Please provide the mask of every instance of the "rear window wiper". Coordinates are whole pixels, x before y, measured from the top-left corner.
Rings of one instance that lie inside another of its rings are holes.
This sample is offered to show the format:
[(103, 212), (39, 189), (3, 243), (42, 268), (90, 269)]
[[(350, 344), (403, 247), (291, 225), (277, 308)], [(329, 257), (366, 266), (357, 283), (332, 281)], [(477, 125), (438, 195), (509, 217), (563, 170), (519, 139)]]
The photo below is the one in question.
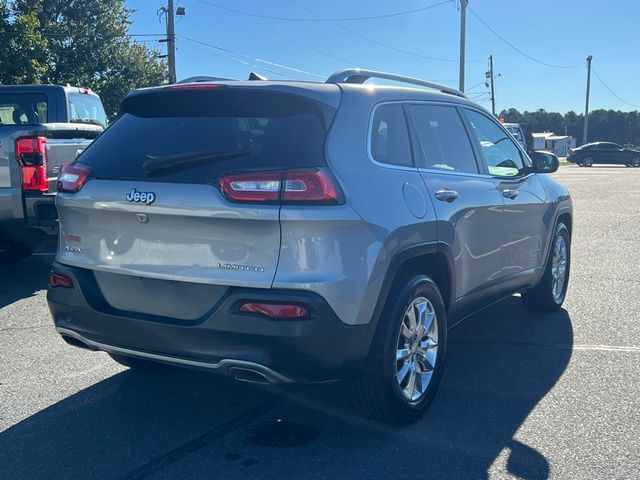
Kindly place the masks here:
[(229, 151), (217, 152), (197, 151), (164, 156), (145, 155), (149, 159), (141, 167), (147, 174), (151, 174), (163, 170), (179, 167), (192, 167), (201, 162), (206, 162), (212, 160), (219, 160), (228, 159), (248, 155), (251, 153), (244, 150), (233, 150)]

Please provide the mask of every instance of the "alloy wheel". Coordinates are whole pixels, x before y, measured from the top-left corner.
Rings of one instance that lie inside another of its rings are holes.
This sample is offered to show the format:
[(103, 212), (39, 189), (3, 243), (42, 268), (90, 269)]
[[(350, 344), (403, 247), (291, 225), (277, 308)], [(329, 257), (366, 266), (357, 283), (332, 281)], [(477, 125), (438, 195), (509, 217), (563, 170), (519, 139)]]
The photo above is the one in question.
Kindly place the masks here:
[(438, 341), (438, 332), (436, 312), (431, 302), (423, 297), (418, 297), (412, 301), (405, 311), (400, 328), (396, 352), (396, 376), (399, 387), (405, 399), (413, 403), (419, 402), (427, 391), (433, 375), (437, 359)]
[(564, 294), (564, 288), (566, 280), (567, 260), (567, 247), (565, 239), (562, 235), (559, 235), (555, 242), (552, 263), (552, 292), (555, 303), (559, 303), (562, 301)]

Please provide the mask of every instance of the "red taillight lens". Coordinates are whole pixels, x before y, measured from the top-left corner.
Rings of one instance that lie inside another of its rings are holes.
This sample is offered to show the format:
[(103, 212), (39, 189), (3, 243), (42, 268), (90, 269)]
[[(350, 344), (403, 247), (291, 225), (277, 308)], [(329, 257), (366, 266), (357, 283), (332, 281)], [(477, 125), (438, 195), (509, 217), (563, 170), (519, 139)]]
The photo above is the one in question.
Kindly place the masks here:
[(283, 193), (283, 201), (301, 202), (338, 203), (339, 196), (334, 182), (326, 172), (322, 170), (316, 170), (314, 171), (290, 171), (286, 173), (286, 177)]
[(33, 191), (48, 192), (47, 166), (46, 147), (46, 137), (25, 137), (17, 140), (15, 146), (16, 157), (18, 162), (21, 167), (22, 179), (22, 190), (27, 191)]
[(73, 283), (70, 277), (54, 272), (50, 273), (49, 285), (52, 287), (58, 287), (73, 288)]
[(259, 313), (268, 317), (276, 319), (301, 319), (309, 317), (309, 311), (303, 306), (292, 304), (279, 304), (257, 303), (246, 303), (241, 306), (240, 311), (250, 313)]
[(336, 204), (341, 203), (341, 193), (335, 182), (329, 173), (322, 169), (313, 169), (309, 170), (296, 170), (272, 172), (251, 172), (226, 175), (220, 178), (219, 183), (222, 192), (229, 200), (237, 202), (300, 203), (329, 204)]
[(215, 84), (199, 83), (201, 84), (195, 83), (197, 84), (181, 84), (171, 85), (163, 89), (166, 90), (206, 90), (226, 87), (226, 85), (220, 84)]
[(63, 167), (58, 178), (57, 189), (60, 192), (74, 193), (79, 191), (86, 182), (90, 173), (88, 168), (77, 165), (70, 165), (68, 164), (63, 166)]

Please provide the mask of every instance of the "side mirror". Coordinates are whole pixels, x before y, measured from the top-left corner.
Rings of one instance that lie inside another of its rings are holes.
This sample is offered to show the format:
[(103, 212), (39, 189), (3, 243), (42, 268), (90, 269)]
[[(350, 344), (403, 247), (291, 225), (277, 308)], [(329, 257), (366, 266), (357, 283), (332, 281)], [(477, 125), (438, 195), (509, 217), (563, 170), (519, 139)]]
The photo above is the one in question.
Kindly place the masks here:
[(536, 173), (552, 173), (557, 171), (559, 167), (559, 161), (558, 157), (554, 154), (549, 152), (543, 151), (535, 151), (531, 153), (531, 157), (533, 164), (532, 170)]

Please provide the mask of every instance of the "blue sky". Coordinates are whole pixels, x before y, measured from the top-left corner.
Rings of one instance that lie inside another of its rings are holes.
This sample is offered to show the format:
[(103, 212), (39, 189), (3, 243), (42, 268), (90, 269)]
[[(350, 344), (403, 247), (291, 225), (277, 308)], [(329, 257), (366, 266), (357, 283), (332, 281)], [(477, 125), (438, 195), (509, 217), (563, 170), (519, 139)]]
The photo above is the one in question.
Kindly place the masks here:
[[(380, 0), (323, 0), (174, 0), (188, 12), (176, 25), (177, 45), (177, 75), (179, 79), (194, 75), (210, 75), (244, 79), (253, 70), (273, 79), (284, 78), (320, 80), (342, 67), (357, 66), (395, 72), (458, 86), (459, 14), (456, 0), (420, 12), (376, 20), (328, 22), (294, 22), (253, 17), (218, 8), (212, 4), (256, 14), (302, 19), (341, 18), (383, 15), (442, 3), (437, 0), (410, 0), (392, 2)], [(586, 57), (591, 53), (595, 71), (614, 93), (609, 92), (597, 77), (592, 77), (591, 108), (630, 110), (640, 109), (640, 56), (638, 37), (640, 26), (640, 2), (633, 0), (590, 1), (578, 0), (490, 0), (470, 0), (467, 22), (467, 60), (466, 87), (469, 96), (490, 107), (484, 81), (489, 55), (494, 55), (494, 71), (503, 75), (495, 80), (497, 110), (513, 106), (521, 110), (583, 111), (586, 79)], [(134, 10), (131, 34), (162, 33), (165, 24), (158, 21), (157, 9), (163, 5), (163, 0), (126, 0)], [(544, 63), (573, 68), (553, 68), (524, 57), (485, 27), (473, 12), (505, 39), (526, 54)], [(135, 37), (150, 45), (165, 47), (148, 37)]]

